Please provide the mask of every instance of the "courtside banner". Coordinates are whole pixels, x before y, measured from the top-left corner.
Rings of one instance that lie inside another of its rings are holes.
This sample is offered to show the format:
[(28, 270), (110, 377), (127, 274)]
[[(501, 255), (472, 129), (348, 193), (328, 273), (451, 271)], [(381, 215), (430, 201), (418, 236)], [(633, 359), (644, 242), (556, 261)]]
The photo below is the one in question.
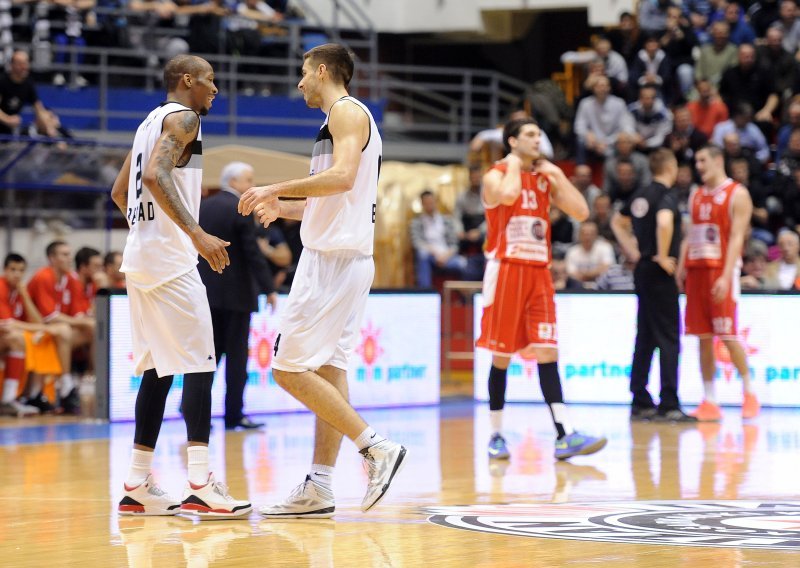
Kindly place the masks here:
[[(629, 376), (636, 331), (637, 297), (632, 294), (565, 294), (556, 294), (558, 329), (559, 366), (566, 402), (601, 402), (630, 404)], [(797, 332), (800, 319), (800, 295), (755, 295), (747, 294), (740, 297), (738, 313), (738, 334), (746, 352), (756, 392), (763, 405), (770, 406), (796, 406), (800, 404), (800, 350), (797, 345)], [(682, 403), (689, 405), (700, 404), (703, 395), (697, 337), (681, 336), (681, 346), (679, 394)], [(515, 356), (509, 368), (506, 399), (510, 401), (542, 401), (536, 362)], [(718, 363), (715, 379), (717, 396), (721, 403), (739, 405), (742, 399), (742, 384), (724, 344), (714, 338), (714, 348)], [(491, 352), (476, 347), (475, 356), (475, 399), (488, 400), (488, 374), (491, 363)], [(656, 350), (650, 373), (650, 391), (657, 402), (660, 380), (658, 354)], [(476, 340), (479, 334), (483, 303), (482, 295), (476, 295), (474, 316)], [(681, 295), (681, 323), (685, 312), (685, 297)]]
[[(369, 297), (355, 352), (351, 357), (348, 372), (351, 402), (357, 407), (382, 407), (433, 404), (440, 402), (440, 296), (429, 293), (373, 293)], [(304, 410), (303, 406), (274, 383), (271, 366), (278, 324), (287, 296), (280, 296), (275, 313), (261, 295), (258, 312), (252, 314), (249, 340), (248, 381), (245, 393), (245, 414)], [(100, 349), (101, 357), (107, 356), (108, 382), (107, 400), (108, 418), (112, 421), (134, 420), (134, 406), (141, 377), (134, 374), (130, 329), (130, 312), (127, 295), (108, 296), (107, 349)], [(212, 416), (224, 415), (225, 377), (225, 361), (223, 357), (215, 377), (212, 392)], [(168, 398), (165, 418), (177, 418), (184, 377), (176, 376)], [(103, 413), (105, 394), (98, 398), (98, 412)], [(98, 377), (104, 376), (100, 370), (103, 365), (98, 365)]]

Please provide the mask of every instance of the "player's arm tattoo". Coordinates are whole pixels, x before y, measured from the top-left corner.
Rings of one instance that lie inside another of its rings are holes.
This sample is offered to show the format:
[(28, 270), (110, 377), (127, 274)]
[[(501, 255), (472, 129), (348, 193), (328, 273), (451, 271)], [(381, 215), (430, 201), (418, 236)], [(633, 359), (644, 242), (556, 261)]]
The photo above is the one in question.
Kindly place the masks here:
[(181, 201), (178, 191), (171, 176), (171, 172), (177, 165), (187, 146), (194, 141), (196, 131), (199, 126), (199, 118), (194, 112), (182, 112), (177, 121), (172, 121), (168, 130), (162, 136), (153, 156), (155, 183), (160, 190), (152, 193), (161, 207), (173, 221), (187, 233), (195, 229), (198, 225)]

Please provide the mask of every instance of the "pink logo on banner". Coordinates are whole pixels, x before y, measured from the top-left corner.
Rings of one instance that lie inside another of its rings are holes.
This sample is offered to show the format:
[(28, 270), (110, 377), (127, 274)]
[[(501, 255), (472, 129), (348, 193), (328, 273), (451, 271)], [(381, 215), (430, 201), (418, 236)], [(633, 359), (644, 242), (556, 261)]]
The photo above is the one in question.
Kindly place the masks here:
[(364, 364), (367, 368), (372, 368), (377, 360), (384, 352), (383, 348), (380, 345), (379, 341), (382, 329), (375, 327), (372, 322), (368, 321), (365, 327), (360, 330), (361, 336), (361, 343), (356, 349)]
[(250, 359), (254, 361), (260, 372), (261, 385), (267, 385), (269, 381), (269, 375), (273, 354), (273, 348), (275, 340), (277, 336), (277, 331), (268, 327), (266, 321), (262, 321), (260, 327), (252, 326), (250, 332)]
[[(722, 340), (715, 336), (714, 339), (714, 348), (716, 360), (719, 362), (722, 368), (722, 372), (726, 382), (730, 382), (736, 371), (735, 367), (732, 361), (730, 353)], [(752, 328), (748, 327), (740, 330), (738, 334), (738, 338), (747, 356), (759, 353), (759, 348), (749, 343), (749, 336)]]

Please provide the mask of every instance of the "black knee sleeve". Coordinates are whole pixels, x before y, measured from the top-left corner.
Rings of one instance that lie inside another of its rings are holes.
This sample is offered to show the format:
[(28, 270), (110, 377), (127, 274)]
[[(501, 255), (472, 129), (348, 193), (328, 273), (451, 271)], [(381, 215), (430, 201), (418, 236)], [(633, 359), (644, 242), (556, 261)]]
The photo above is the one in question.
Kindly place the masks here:
[(550, 363), (539, 363), (538, 366), (540, 385), (545, 402), (549, 404), (564, 402), (557, 363), (554, 362)]
[(210, 436), (211, 402), (211, 388), (214, 374), (210, 372), (204, 373), (191, 373), (184, 375), (182, 409), (187, 430), (187, 438), (189, 442), (197, 442), (208, 444)]
[(501, 369), (492, 365), (489, 374), (488, 386), (489, 396), (489, 406), (490, 410), (502, 410), (504, 407), (507, 382), (507, 369)]
[(144, 374), (137, 396), (135, 408), (135, 432), (134, 443), (150, 448), (155, 448), (163, 419), (166, 400), (174, 378), (171, 375), (159, 378), (155, 369), (148, 369)]

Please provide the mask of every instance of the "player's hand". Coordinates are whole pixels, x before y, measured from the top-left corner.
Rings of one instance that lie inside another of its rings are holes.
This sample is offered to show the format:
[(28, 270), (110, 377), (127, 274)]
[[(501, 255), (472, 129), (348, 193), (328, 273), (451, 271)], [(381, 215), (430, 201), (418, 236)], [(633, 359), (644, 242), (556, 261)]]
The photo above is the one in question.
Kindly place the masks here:
[(665, 257), (657, 255), (652, 258), (668, 275), (672, 275), (675, 273), (677, 265), (677, 259), (674, 257)]
[(225, 241), (207, 233), (204, 231), (200, 230), (191, 238), (198, 252), (209, 264), (213, 271), (221, 274), (224, 268), (230, 264), (229, 257), (226, 249), (230, 244), (230, 242)]
[(280, 216), (280, 203), (277, 197), (272, 196), (266, 200), (261, 202), (256, 205), (254, 210), (259, 222), (266, 228)]
[(551, 162), (545, 159), (538, 159), (534, 164), (534, 171), (538, 173), (546, 176), (549, 178), (559, 175), (562, 171), (560, 168)]
[(711, 290), (712, 298), (715, 303), (721, 303), (727, 296), (730, 289), (730, 280), (724, 276), (720, 276), (714, 283)]
[(678, 288), (680, 292), (684, 292), (684, 285), (686, 278), (686, 271), (685, 267), (678, 265), (674, 275)]
[(245, 192), (240, 198), (238, 206), (238, 212), (243, 215), (250, 215), (258, 204), (269, 200), (276, 197), (270, 186), (265, 186), (261, 187), (252, 187)]

